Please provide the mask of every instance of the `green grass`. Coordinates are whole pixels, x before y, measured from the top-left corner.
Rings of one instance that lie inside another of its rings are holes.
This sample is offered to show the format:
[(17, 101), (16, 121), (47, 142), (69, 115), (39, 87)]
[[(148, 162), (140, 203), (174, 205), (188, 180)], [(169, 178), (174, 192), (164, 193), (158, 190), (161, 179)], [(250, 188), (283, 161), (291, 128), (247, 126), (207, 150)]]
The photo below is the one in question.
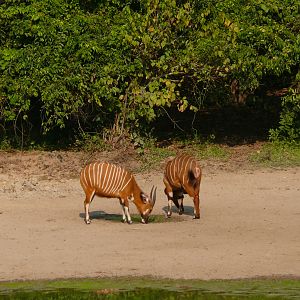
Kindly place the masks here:
[[(300, 281), (295, 279), (259, 279), (237, 280), (213, 280), (209, 281), (193, 280), (175, 280), (133, 277), (119, 277), (115, 278), (91, 279), (44, 281), (10, 282), (0, 282), (0, 296), (8, 295), (9, 299), (37, 299), (33, 297), (24, 297), (24, 293), (36, 292), (40, 296), (45, 295), (47, 299), (68, 299), (65, 293), (69, 292), (73, 299), (177, 299), (238, 299), (242, 298), (247, 299), (299, 299), (300, 295)], [(64, 295), (61, 297), (51, 295), (51, 290), (53, 294), (62, 291)], [(23, 297), (14, 298), (13, 295), (23, 295)], [(81, 296), (76, 295), (75, 291), (83, 293)]]
[(209, 159), (225, 161), (229, 159), (230, 155), (229, 149), (215, 142), (215, 136), (211, 135), (208, 137), (204, 138), (199, 135), (195, 134), (192, 138), (184, 138), (177, 142), (178, 148), (182, 148), (188, 153), (200, 159)]
[(211, 159), (225, 161), (229, 159), (230, 155), (230, 151), (224, 147), (220, 146), (220, 145), (207, 142), (203, 143), (198, 143), (193, 140), (188, 143), (186, 142), (175, 142), (171, 146), (167, 147), (159, 147), (152, 145), (146, 148), (139, 151), (139, 158), (141, 162), (141, 166), (135, 171), (140, 172), (151, 169), (152, 170), (161, 168), (161, 163), (168, 158), (173, 157), (179, 153), (186, 153), (191, 155), (201, 160)]
[[(231, 152), (229, 148), (210, 142), (199, 143), (193, 139), (188, 141), (174, 142), (175, 143), (166, 148), (162, 148), (153, 146), (145, 150), (140, 157), (142, 164), (138, 171), (143, 171), (151, 169), (160, 168), (163, 161), (169, 157), (173, 157), (178, 153), (184, 152), (193, 156), (200, 160), (208, 160), (221, 161), (225, 162), (229, 160), (231, 155)], [(300, 166), (300, 143), (276, 142), (268, 142), (263, 145), (261, 149), (249, 154), (248, 162), (259, 166), (276, 167), (287, 167)]]
[(74, 143), (74, 147), (87, 152), (93, 152), (107, 150), (111, 150), (111, 145), (108, 144), (103, 138), (104, 137), (95, 134), (81, 133)]
[(277, 142), (268, 143), (264, 144), (262, 148), (250, 156), (250, 161), (260, 165), (277, 167), (281, 167), (300, 166), (300, 143), (289, 143)]
[(209, 143), (205, 143), (203, 144), (192, 144), (190, 148), (187, 148), (188, 152), (189, 152), (193, 155), (199, 159), (209, 159), (225, 161), (229, 159), (230, 154), (229, 150), (217, 144)]
[(1, 138), (0, 141), (0, 150), (8, 151), (13, 149), (13, 148), (9, 140), (5, 138)]
[(143, 149), (139, 151), (139, 158), (141, 162), (140, 167), (134, 172), (142, 172), (148, 170), (159, 169), (162, 162), (169, 157), (174, 156), (176, 153), (174, 149), (156, 147), (154, 146), (150, 146), (150, 147)]

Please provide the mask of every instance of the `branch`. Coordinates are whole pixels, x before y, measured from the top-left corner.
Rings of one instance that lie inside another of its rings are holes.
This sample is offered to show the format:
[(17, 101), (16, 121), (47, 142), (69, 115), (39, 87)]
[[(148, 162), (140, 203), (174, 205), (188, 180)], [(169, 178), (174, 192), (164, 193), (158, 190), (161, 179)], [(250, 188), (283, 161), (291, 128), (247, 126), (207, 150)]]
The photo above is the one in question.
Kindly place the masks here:
[(165, 111), (165, 112), (168, 117), (174, 125), (174, 129), (176, 127), (183, 132), (184, 132), (184, 129), (181, 128), (177, 123), (177, 122), (172, 119), (164, 107), (161, 108)]

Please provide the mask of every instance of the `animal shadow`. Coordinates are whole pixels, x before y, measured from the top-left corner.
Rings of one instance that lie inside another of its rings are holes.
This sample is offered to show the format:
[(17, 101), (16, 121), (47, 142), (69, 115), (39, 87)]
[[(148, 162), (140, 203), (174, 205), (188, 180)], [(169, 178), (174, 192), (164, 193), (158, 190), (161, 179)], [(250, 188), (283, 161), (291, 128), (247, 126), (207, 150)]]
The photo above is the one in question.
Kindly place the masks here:
[[(190, 206), (185, 206), (184, 204), (184, 210), (183, 215), (193, 216), (194, 214), (194, 207)], [(172, 213), (178, 214), (179, 211), (178, 210), (176, 206), (174, 205), (172, 205)], [(161, 209), (164, 211), (165, 215), (167, 215), (168, 207), (169, 206), (165, 206)]]
[[(121, 222), (122, 220), (122, 215), (120, 214), (109, 214), (104, 211), (91, 211), (93, 212), (89, 212), (90, 218), (92, 221), (93, 219), (100, 220), (119, 221)], [(85, 213), (80, 213), (79, 216), (84, 219), (85, 217)]]

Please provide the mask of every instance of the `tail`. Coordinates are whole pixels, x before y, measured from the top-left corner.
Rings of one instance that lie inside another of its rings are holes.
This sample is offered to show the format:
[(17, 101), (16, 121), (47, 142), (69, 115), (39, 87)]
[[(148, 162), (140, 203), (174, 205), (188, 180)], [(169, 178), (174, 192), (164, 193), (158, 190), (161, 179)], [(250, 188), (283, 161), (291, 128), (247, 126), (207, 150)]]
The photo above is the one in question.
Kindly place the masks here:
[(188, 176), (189, 182), (193, 185), (191, 186), (195, 186), (199, 179), (201, 175), (201, 169), (199, 167), (195, 167), (194, 169), (188, 171)]

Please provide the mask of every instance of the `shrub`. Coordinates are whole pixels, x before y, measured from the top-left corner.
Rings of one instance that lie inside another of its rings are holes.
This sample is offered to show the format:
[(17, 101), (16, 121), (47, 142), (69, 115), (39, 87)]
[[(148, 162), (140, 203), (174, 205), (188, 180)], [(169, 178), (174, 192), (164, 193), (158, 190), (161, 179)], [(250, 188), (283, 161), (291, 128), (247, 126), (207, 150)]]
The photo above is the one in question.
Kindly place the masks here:
[(288, 95), (283, 98), (282, 105), (282, 112), (281, 110), (279, 125), (277, 129), (270, 129), (270, 137), (271, 141), (275, 141), (284, 140), (291, 142), (296, 142), (300, 140), (300, 96), (299, 89), (291, 89)]

